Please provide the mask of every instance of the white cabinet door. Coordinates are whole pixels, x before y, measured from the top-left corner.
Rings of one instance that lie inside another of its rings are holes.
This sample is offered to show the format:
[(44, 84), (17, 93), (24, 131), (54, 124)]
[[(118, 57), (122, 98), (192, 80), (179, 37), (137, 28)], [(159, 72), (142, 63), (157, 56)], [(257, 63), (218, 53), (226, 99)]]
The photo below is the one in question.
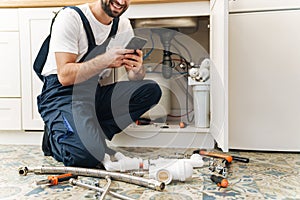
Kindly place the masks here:
[(24, 130), (43, 130), (43, 122), (37, 110), (37, 103), (36, 96), (41, 92), (42, 84), (33, 70), (33, 63), (36, 56), (42, 43), (46, 37), (49, 33), (50, 29), (51, 20), (54, 15), (53, 12), (58, 10), (58, 8), (25, 8), (20, 10), (19, 14), (20, 18), (20, 36), (21, 58), (22, 87), (22, 105), (23, 127)]
[(300, 10), (296, 9), (283, 10), (268, 12), (257, 12), (230, 14), (230, 24), (229, 28), (230, 36), (229, 56), (230, 70), (230, 80), (229, 84), (230, 90), (230, 100), (229, 147), (237, 149), (295, 151), (300, 151), (300, 136), (299, 132), (300, 110), (299, 104), (300, 100), (300, 92), (299, 88), (300, 82), (300, 29), (299, 25), (300, 17)]
[(1, 62), (0, 69), (0, 97), (20, 97), (20, 76), (19, 53), (19, 33), (17, 32), (0, 32), (0, 58)]
[(213, 136), (218, 144), (219, 147), (224, 151), (228, 151), (228, 0), (212, 0), (210, 4), (210, 56), (212, 61), (211, 74), (211, 120), (210, 131)]
[(19, 98), (0, 98), (0, 130), (20, 130), (21, 128), (21, 112), (20, 114), (21, 106), (21, 99)]

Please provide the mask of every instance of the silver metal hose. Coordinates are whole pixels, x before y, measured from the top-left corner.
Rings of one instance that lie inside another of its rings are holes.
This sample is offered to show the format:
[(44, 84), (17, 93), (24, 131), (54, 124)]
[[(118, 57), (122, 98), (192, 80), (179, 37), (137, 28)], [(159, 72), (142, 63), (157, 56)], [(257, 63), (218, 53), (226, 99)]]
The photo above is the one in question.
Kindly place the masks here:
[(126, 174), (124, 174), (116, 172), (110, 172), (103, 170), (97, 169), (93, 169), (74, 167), (61, 167), (44, 166), (40, 167), (36, 167), (32, 168), (28, 167), (23, 167), (19, 168), (19, 174), (25, 176), (29, 173), (40, 174), (59, 174), (70, 173), (74, 175), (84, 176), (91, 177), (105, 178), (107, 176), (111, 177), (111, 179), (141, 186), (149, 188), (155, 190), (160, 191), (164, 190), (165, 186), (166, 185), (162, 182), (152, 179), (147, 179), (142, 177), (138, 177)]

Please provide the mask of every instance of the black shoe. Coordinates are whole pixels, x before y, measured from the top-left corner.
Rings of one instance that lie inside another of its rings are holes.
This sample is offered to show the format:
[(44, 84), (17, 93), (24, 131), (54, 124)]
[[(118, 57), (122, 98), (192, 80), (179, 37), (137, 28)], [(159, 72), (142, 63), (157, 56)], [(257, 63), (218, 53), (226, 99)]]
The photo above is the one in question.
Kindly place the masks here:
[(51, 147), (49, 139), (49, 133), (48, 129), (46, 125), (44, 125), (44, 131), (42, 143), (42, 149), (44, 153), (44, 156), (51, 156), (53, 155), (51, 149)]

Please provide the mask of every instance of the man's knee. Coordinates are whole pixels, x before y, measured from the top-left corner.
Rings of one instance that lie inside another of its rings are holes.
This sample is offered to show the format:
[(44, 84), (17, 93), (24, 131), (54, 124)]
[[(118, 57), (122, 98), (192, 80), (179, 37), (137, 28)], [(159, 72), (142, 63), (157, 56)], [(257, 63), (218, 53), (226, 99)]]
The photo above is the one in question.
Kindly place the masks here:
[(141, 87), (139, 92), (139, 96), (141, 100), (145, 99), (148, 103), (157, 104), (159, 101), (161, 97), (162, 93), (160, 86), (155, 81), (149, 80), (144, 80), (144, 84)]

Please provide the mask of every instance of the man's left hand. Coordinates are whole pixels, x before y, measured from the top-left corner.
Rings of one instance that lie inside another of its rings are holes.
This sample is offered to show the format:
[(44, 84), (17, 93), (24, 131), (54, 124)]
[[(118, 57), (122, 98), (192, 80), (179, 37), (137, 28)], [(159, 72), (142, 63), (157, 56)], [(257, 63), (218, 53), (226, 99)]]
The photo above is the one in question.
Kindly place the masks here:
[(123, 63), (127, 71), (129, 80), (141, 80), (144, 78), (145, 74), (145, 72), (143, 66), (143, 52), (140, 50), (134, 50), (136, 51), (131, 54), (125, 54), (125, 58), (123, 59)]

